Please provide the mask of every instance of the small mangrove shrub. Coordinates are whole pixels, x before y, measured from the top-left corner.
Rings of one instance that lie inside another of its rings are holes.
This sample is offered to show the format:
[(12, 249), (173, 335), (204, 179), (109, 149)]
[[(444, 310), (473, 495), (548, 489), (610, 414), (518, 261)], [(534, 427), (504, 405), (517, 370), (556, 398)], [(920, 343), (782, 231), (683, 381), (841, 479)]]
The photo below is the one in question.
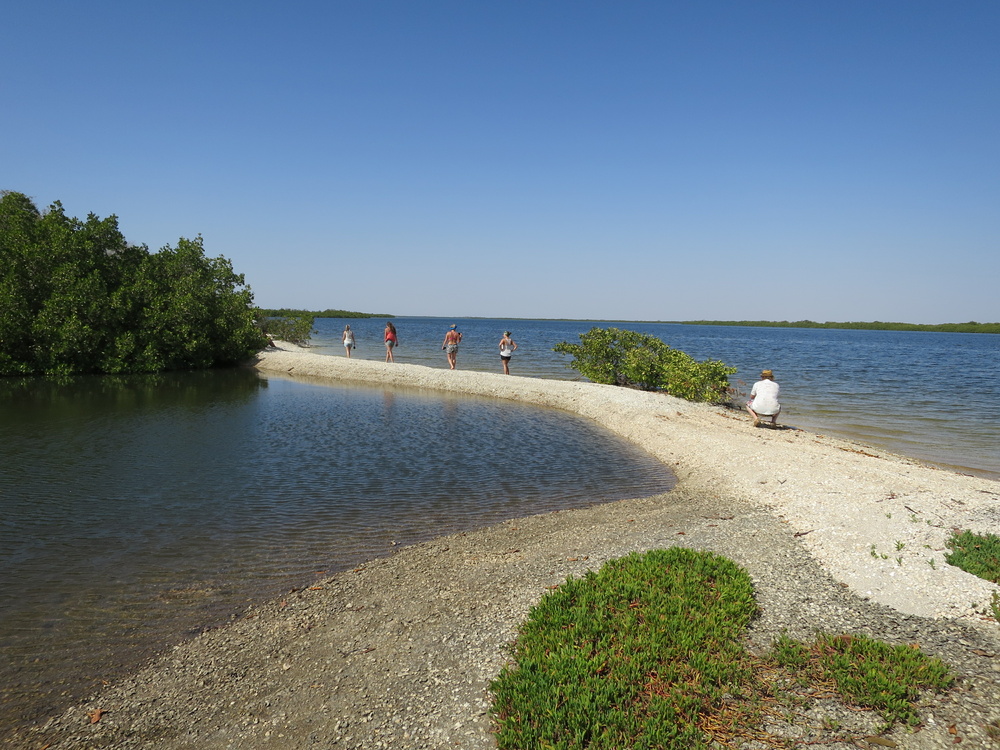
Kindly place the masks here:
[[(735, 746), (736, 739), (752, 739), (776, 747), (796, 747), (791, 739), (771, 736), (762, 728), (769, 718), (786, 714), (793, 724), (800, 718), (790, 707), (835, 685), (845, 702), (879, 711), (887, 723), (916, 721), (913, 704), (919, 690), (948, 688), (952, 680), (943, 664), (906, 645), (894, 647), (862, 637), (820, 635), (809, 645), (784, 637), (775, 642), (772, 655), (761, 657), (746, 652), (741, 640), (757, 609), (749, 575), (732, 561), (708, 552), (675, 548), (625, 556), (545, 594), (521, 628), (509, 663), (491, 685), (497, 744), (503, 750), (543, 748), (605, 750), (632, 747), (690, 750)], [(810, 694), (808, 682), (818, 685)]]
[(572, 356), (569, 366), (594, 382), (662, 392), (688, 400), (699, 402), (724, 402), (730, 389), (728, 379), (737, 369), (715, 360), (698, 361), (683, 351), (673, 349), (661, 340), (651, 335), (615, 328), (604, 329), (596, 327), (580, 335), (580, 344), (561, 342), (554, 347), (554, 351)]

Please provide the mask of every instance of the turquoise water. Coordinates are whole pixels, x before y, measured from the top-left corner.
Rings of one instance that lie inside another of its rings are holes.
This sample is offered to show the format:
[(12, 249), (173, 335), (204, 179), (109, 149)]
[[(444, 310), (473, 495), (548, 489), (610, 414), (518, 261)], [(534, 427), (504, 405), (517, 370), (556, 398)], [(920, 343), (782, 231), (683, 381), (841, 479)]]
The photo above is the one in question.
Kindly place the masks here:
[[(579, 375), (566, 366), (567, 358), (551, 351), (558, 341), (578, 342), (578, 336), (593, 326), (616, 326), (651, 334), (699, 359), (718, 359), (740, 369), (732, 382), (745, 395), (763, 368), (773, 369), (782, 389), (782, 422), (812, 431), (854, 439), (958, 471), (1000, 479), (1000, 378), (1000, 335), (886, 331), (764, 328), (644, 323), (485, 319), (394, 318), (403, 345), (396, 351), (396, 361), (446, 368), (440, 344), (448, 325), (456, 322), (466, 334), (458, 358), (459, 369), (501, 372), (497, 344), (504, 330), (511, 330), (519, 346), (511, 364), (512, 375), (572, 379)], [(340, 335), (346, 322), (357, 331), (361, 346), (354, 356), (384, 360), (383, 319), (316, 319), (313, 342), (317, 352), (343, 356)]]
[(58, 709), (98, 680), (113, 677), (156, 649), (225, 620), (254, 601), (272, 597), (406, 544), (515, 517), (667, 491), (674, 477), (651, 457), (588, 421), (563, 412), (488, 399), (334, 385), (316, 386), (244, 370), (124, 379), (82, 378), (69, 383), (0, 381), (0, 570), (5, 584), (0, 588), (0, 698), (0, 731)]

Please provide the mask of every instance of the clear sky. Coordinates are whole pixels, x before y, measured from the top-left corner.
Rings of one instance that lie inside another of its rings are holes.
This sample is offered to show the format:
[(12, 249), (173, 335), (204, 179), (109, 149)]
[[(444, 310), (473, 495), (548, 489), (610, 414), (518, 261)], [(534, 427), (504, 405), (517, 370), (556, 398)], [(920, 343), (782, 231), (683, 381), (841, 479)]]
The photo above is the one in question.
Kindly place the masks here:
[(5, 4), (0, 25), (0, 188), (27, 193), (42, 208), (59, 199), (71, 216), (115, 214), (128, 241), (155, 249), (201, 233), (208, 255), (229, 257), (264, 307), (333, 308), (412, 315), (670, 320), (727, 319), (937, 322), (1000, 321), (1000, 4), (994, 0), (593, 1), (589, 0), (382, 0), (277, 2), (54, 0)]

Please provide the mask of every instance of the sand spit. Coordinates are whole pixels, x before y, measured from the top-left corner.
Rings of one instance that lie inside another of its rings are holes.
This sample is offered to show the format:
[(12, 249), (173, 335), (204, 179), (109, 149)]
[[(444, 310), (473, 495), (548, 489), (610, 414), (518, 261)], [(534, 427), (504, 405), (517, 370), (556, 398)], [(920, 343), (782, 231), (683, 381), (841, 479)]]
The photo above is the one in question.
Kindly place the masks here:
[(793, 429), (753, 428), (744, 414), (664, 396), (603, 385), (358, 360), (311, 354), (292, 345), (281, 344), (282, 348), (265, 351), (256, 367), (265, 372), (359, 383), (422, 388), (509, 399), (564, 409), (585, 416), (640, 446), (673, 469), (682, 488), (728, 498), (767, 509), (789, 524), (812, 556), (855, 593), (905, 613), (929, 617), (977, 617), (986, 610), (996, 586), (944, 564), (945, 541), (954, 527), (994, 533), (1000, 526), (1000, 482), (952, 473), (860, 444)]
[[(754, 581), (762, 611), (749, 636), (752, 644), (763, 649), (781, 632), (806, 639), (817, 630), (863, 633), (894, 643), (914, 643), (946, 661), (960, 679), (956, 690), (922, 703), (922, 725), (916, 732), (898, 728), (889, 737), (897, 748), (951, 748), (959, 737), (966, 747), (992, 747), (988, 724), (1000, 721), (1000, 626), (986, 615), (995, 586), (944, 564), (945, 541), (953, 528), (987, 532), (1000, 528), (1000, 484), (937, 469), (866, 446), (797, 430), (753, 428), (745, 415), (658, 395), (605, 386), (323, 356), (280, 343), (260, 355), (257, 368), (275, 376), (460, 392), (530, 402), (577, 412), (620, 434), (668, 464), (679, 478), (677, 488), (663, 495), (520, 519), (410, 547), (254, 609), (238, 621), (180, 646), (142, 671), (16, 739), (16, 747), (87, 748), (491, 748), (488, 683), (506, 661), (507, 647), (528, 610), (548, 588), (631, 551), (680, 545), (719, 552), (747, 568)], [(794, 722), (784, 722), (771, 730), (839, 748), (868, 746), (834, 739), (832, 726), (858, 737), (876, 730), (877, 719), (823, 700)]]

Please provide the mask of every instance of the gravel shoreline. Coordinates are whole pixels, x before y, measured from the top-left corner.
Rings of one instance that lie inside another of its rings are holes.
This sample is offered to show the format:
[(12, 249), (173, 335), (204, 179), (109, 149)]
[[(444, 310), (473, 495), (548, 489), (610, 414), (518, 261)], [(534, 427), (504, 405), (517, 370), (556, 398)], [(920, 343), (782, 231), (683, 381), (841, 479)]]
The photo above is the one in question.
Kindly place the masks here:
[[(1000, 483), (935, 469), (867, 446), (792, 429), (756, 429), (741, 415), (664, 396), (587, 383), (534, 379), (321, 356), (282, 344), (261, 354), (256, 367), (272, 376), (454, 391), (560, 407), (587, 416), (635, 443), (666, 463), (678, 476), (678, 487), (663, 495), (520, 519), (406, 548), (253, 609), (227, 627), (208, 632), (13, 741), (23, 748), (491, 748), (488, 684), (505, 662), (519, 623), (545, 590), (628, 552), (679, 545), (718, 552), (748, 569), (763, 612), (748, 635), (753, 646), (764, 650), (781, 631), (805, 639), (817, 630), (862, 633), (893, 643), (918, 643), (926, 653), (943, 658), (960, 678), (957, 687), (944, 696), (928, 696), (918, 731), (896, 730), (887, 739), (900, 748), (927, 748), (995, 746), (986, 726), (1000, 720), (1000, 626), (987, 615), (994, 586), (943, 563), (944, 541), (955, 527), (989, 533), (1000, 526)], [(825, 700), (796, 721), (773, 730), (811, 739), (833, 740), (832, 724), (861, 737), (878, 729), (874, 718)], [(866, 747), (839, 741), (827, 747)]]

